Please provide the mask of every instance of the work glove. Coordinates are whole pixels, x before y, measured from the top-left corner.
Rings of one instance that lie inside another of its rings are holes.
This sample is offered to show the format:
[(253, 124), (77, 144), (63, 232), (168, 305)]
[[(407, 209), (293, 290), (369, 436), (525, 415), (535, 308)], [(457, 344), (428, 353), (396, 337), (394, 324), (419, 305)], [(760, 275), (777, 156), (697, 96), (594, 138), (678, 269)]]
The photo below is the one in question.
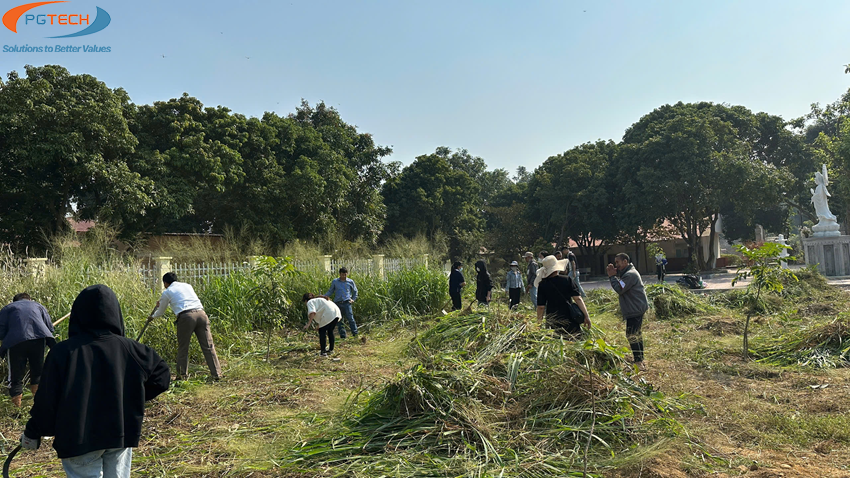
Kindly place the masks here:
[(37, 450), (40, 445), (40, 437), (35, 439), (27, 437), (23, 432), (20, 439), (21, 446), (23, 449), (32, 450)]

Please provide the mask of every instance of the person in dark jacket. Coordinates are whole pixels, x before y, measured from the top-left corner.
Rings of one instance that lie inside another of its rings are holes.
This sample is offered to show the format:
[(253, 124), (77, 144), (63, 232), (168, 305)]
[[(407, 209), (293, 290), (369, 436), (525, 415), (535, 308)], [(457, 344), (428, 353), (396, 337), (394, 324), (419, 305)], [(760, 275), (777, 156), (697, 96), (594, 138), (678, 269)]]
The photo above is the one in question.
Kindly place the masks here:
[(644, 356), (644, 347), (641, 330), (644, 315), (648, 308), (648, 301), (640, 273), (634, 268), (630, 261), (630, 257), (624, 253), (620, 253), (615, 256), (614, 263), (607, 266), (607, 272), (611, 286), (618, 295), (619, 303), (623, 317), (626, 323), (626, 335), (633, 353), (634, 363), (641, 370), (645, 369)]
[(124, 336), (124, 324), (118, 300), (113, 291), (105, 285), (93, 285), (83, 290), (74, 301), (69, 321), (69, 339), (56, 344), (48, 355), (45, 363), (41, 387), (30, 412), (31, 416), (21, 437), (21, 446), (26, 449), (37, 449), (43, 436), (54, 436), (53, 445), (68, 477), (129, 477), (133, 447), (138, 447), (146, 402), (167, 390), (170, 384), (170, 368), (153, 349)]
[(52, 347), (55, 343), (53, 327), (50, 316), (45, 307), (32, 299), (27, 293), (20, 293), (13, 297), (13, 302), (0, 310), (0, 339), (3, 343), (0, 347), (0, 356), (6, 355), (9, 373), (9, 394), (13, 403), (17, 407), (21, 406), (24, 379), (29, 363), (30, 375), (30, 390), (34, 396), (38, 389), (44, 362), (45, 345)]
[(462, 305), (461, 294), (462, 288), (466, 285), (464, 277), (462, 273), (462, 266), (461, 262), (455, 262), (452, 266), (452, 268), (449, 279), (449, 294), (452, 300), (452, 311), (461, 309)]
[[(575, 339), (580, 336), (582, 324), (590, 329), (591, 325), (588, 311), (579, 291), (570, 277), (559, 274), (568, 267), (568, 260), (558, 260), (553, 254), (544, 258), (538, 271), (535, 283), (538, 288), (537, 317), (542, 323), (545, 319), (547, 327), (552, 329), (563, 338)], [(572, 306), (574, 302), (582, 312), (581, 317), (574, 316)]]
[(479, 260), (475, 263), (475, 267), (477, 274), (476, 295), (476, 299), (479, 305), (489, 305), (492, 296), (491, 293), (493, 287), (491, 277), (484, 261)]

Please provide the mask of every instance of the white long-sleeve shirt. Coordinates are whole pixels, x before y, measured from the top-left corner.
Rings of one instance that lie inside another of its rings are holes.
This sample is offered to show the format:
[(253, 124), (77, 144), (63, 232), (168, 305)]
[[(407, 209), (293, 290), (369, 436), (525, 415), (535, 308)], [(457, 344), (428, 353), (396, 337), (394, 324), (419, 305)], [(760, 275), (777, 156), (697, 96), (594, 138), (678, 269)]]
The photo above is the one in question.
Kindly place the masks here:
[(193, 288), (190, 284), (175, 281), (168, 286), (162, 293), (159, 303), (159, 306), (152, 315), (154, 317), (161, 317), (169, 306), (175, 315), (177, 315), (186, 310), (203, 309), (203, 306)]

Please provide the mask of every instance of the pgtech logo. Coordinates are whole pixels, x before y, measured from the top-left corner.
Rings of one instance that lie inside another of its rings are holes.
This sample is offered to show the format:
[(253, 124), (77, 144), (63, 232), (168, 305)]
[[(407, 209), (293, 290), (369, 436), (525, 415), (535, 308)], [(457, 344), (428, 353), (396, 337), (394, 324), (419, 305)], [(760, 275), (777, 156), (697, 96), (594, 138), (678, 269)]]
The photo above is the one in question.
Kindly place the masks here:
[[(24, 4), (14, 7), (5, 12), (2, 18), (3, 25), (9, 30), (14, 33), (24, 32), (42, 35), (47, 38), (69, 38), (90, 35), (102, 31), (111, 23), (111, 16), (99, 6), (94, 14), (83, 11), (56, 11), (56, 4), (72, 3), (68, 1), (47, 1)], [(70, 33), (63, 33), (69, 30), (68, 26), (79, 26), (84, 28)]]

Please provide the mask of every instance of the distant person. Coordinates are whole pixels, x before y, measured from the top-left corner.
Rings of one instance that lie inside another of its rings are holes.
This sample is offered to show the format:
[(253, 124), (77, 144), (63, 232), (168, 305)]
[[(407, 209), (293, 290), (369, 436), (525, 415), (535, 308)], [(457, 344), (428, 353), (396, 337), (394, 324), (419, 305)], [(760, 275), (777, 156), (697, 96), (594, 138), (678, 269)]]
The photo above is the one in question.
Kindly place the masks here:
[(462, 308), (462, 300), (461, 295), (462, 289), (466, 284), (462, 271), (463, 268), (461, 262), (454, 262), (449, 279), (449, 292), (452, 302), (452, 311), (459, 310)]
[(326, 357), (333, 354), (335, 341), (333, 332), (334, 328), (340, 320), (342, 315), (339, 307), (328, 296), (317, 296), (311, 293), (306, 293), (301, 297), (307, 307), (308, 321), (303, 330), (307, 330), (314, 321), (318, 328), (320, 347), (320, 356)]
[(619, 303), (623, 317), (626, 323), (626, 335), (632, 350), (635, 364), (642, 370), (644, 369), (644, 350), (641, 330), (643, 317), (648, 308), (648, 301), (640, 275), (630, 262), (629, 256), (624, 253), (620, 253), (615, 256), (614, 263), (607, 266), (607, 272), (612, 287), (619, 296)]
[(583, 298), (587, 296), (581, 285), (580, 278), (580, 272), (577, 266), (577, 260), (576, 256), (568, 247), (564, 247), (562, 251), (562, 256), (568, 260), (569, 267), (568, 268), (568, 276), (573, 279), (573, 281), (580, 293)]
[[(354, 318), (352, 305), (358, 298), (358, 290), (354, 281), (347, 277), (348, 272), (347, 268), (343, 267), (339, 269), (339, 277), (333, 280), (326, 296), (332, 298), (334, 302), (340, 310), (347, 321), (353, 337), (357, 337), (358, 333), (357, 325)], [(338, 323), (340, 338), (344, 340), (347, 336), (342, 320)]]
[(171, 271), (164, 275), (162, 280), (165, 288), (153, 314), (149, 318), (149, 320), (162, 316), (169, 307), (176, 316), (176, 325), (178, 346), (177, 359), (177, 379), (185, 379), (188, 375), (188, 364), (190, 341), (193, 333), (196, 337), (209, 369), (212, 380), (217, 381), (222, 378), (222, 372), (213, 341), (209, 319), (199, 298), (190, 284), (178, 282), (176, 274)]
[(534, 258), (533, 252), (525, 252), (524, 257), (527, 264), (526, 275), (526, 292), (529, 296), (534, 307), (537, 307), (537, 287), (534, 285), (538, 269), (538, 265)]
[(549, 255), (549, 254), (547, 251), (543, 250), (538, 253), (538, 263), (542, 263), (543, 259)]
[[(536, 282), (538, 289), (537, 318), (542, 322), (545, 318), (547, 327), (553, 329), (559, 335), (570, 337), (576, 337), (581, 331), (581, 326), (591, 327), (591, 324), (585, 303), (570, 277), (558, 274), (567, 267), (567, 260), (557, 260), (553, 254), (544, 258), (537, 275)], [(572, 306), (573, 302), (577, 305), (582, 314), (575, 314)]]
[(519, 265), (517, 261), (512, 261), (510, 264), (510, 269), (506, 276), (506, 290), (509, 296), (509, 307), (512, 309), (519, 304), (522, 291), (524, 286), (523, 282), (522, 275), (519, 269)]
[(659, 282), (663, 282), (665, 278), (666, 274), (666, 270), (667, 260), (665, 255), (662, 251), (661, 253), (655, 255), (657, 279)]
[(74, 301), (69, 321), (68, 340), (57, 343), (48, 354), (44, 367), (41, 388), (36, 397), (20, 443), (23, 449), (38, 449), (42, 436), (54, 436), (53, 446), (68, 477), (93, 477), (126, 478), (130, 476), (133, 448), (139, 445), (146, 402), (168, 390), (170, 383), (170, 370), (164, 360), (151, 348), (124, 336), (125, 330), (119, 302), (113, 291), (104, 285), (94, 285), (83, 290)]
[(480, 260), (475, 263), (476, 275), (476, 300), (478, 301), (478, 305), (488, 305), (491, 300), (492, 296), (491, 292), (493, 287), (491, 277), (487, 269), (485, 262)]
[(30, 390), (34, 396), (37, 392), (42, 374), (46, 346), (52, 347), (56, 342), (54, 338), (54, 329), (48, 312), (44, 306), (34, 300), (26, 293), (19, 293), (13, 297), (13, 302), (0, 310), (0, 339), (3, 343), (0, 347), (0, 356), (6, 356), (9, 373), (9, 394), (15, 407), (21, 407), (24, 380), (29, 364), (30, 378)]

